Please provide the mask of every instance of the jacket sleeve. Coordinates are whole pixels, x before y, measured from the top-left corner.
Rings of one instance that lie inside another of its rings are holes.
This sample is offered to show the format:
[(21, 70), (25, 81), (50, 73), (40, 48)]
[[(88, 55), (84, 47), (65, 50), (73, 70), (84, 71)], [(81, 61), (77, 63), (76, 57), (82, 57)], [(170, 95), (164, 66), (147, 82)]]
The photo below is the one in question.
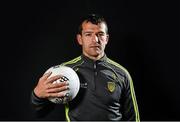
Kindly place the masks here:
[(54, 109), (55, 104), (51, 103), (50, 101), (46, 99), (38, 98), (32, 90), (31, 99), (31, 103), (33, 110), (33, 114), (34, 112), (35, 117), (40, 118), (44, 117), (50, 112)]
[(131, 77), (127, 71), (127, 74), (124, 81), (125, 81), (124, 89), (123, 93), (122, 108), (122, 113), (123, 117), (122, 117), (124, 121), (135, 121), (139, 122), (140, 120), (139, 114), (138, 107), (136, 100), (136, 96), (135, 95), (133, 83)]

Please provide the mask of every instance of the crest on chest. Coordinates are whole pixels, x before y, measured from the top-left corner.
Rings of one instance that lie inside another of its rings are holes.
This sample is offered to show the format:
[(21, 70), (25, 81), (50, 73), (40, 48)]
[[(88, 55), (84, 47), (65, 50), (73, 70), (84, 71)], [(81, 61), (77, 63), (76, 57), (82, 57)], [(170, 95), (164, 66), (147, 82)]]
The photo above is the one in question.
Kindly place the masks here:
[(114, 92), (114, 91), (116, 87), (116, 86), (115, 82), (107, 82), (107, 87), (108, 89), (111, 93)]

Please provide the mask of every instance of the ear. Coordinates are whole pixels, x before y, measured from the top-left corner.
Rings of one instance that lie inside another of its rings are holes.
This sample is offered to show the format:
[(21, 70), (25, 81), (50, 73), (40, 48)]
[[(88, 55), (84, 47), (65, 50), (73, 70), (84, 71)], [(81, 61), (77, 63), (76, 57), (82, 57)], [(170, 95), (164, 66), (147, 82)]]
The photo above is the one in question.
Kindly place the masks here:
[(108, 43), (109, 39), (109, 35), (107, 33), (106, 38), (106, 45)]
[(80, 46), (81, 44), (82, 46), (82, 36), (79, 34), (77, 34), (76, 38)]

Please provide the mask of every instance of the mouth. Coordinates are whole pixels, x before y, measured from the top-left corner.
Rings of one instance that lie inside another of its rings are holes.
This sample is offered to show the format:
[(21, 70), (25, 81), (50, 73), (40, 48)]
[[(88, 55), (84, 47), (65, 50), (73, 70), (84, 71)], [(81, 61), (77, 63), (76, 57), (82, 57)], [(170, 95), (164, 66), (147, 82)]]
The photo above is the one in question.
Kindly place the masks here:
[(89, 47), (91, 48), (100, 48), (100, 45), (93, 45), (91, 46)]

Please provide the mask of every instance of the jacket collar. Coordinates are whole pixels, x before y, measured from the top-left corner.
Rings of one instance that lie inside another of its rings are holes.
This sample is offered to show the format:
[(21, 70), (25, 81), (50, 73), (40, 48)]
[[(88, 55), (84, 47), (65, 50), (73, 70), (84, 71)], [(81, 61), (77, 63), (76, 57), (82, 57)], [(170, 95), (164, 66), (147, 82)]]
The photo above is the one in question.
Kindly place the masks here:
[(106, 54), (101, 58), (98, 60), (93, 60), (83, 54), (81, 55), (82, 59), (86, 62), (84, 63), (88, 63), (90, 65), (91, 64), (95, 64), (96, 63), (97, 64), (101, 62), (106, 62), (107, 61), (107, 57)]

